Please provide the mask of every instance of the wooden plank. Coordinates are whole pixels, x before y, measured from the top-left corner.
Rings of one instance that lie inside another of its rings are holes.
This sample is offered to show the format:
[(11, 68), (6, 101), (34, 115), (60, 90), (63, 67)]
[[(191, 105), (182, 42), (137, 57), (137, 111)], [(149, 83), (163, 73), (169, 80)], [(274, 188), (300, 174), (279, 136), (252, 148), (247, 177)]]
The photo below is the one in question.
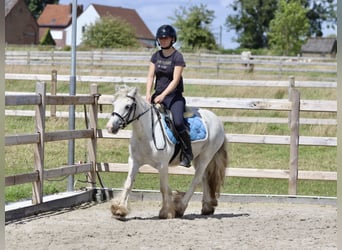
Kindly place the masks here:
[(64, 131), (50, 132), (46, 132), (45, 135), (45, 141), (47, 142), (63, 140), (77, 139), (86, 138), (92, 138), (94, 135), (94, 131), (91, 129), (87, 130), (76, 130), (70, 131), (68, 130)]
[[(206, 108), (214, 108), (237, 109), (242, 109), (265, 110), (283, 110), (287, 111), (290, 110), (291, 104), (288, 100), (280, 99), (276, 99), (242, 98), (218, 98), (190, 97), (186, 97), (187, 105), (190, 106)], [(101, 95), (99, 99), (99, 104), (112, 104), (113, 100), (113, 96), (107, 95)]]
[[(222, 122), (241, 123), (266, 123), (283, 124), (287, 124), (288, 122), (288, 118), (284, 118), (264, 117), (253, 117), (225, 116), (219, 116), (219, 117)], [(298, 122), (302, 125), (333, 125), (337, 125), (337, 120), (335, 119), (329, 119), (309, 118), (300, 118)], [(108, 116), (109, 118), (109, 113)]]
[[(227, 139), (229, 143), (237, 143), (260, 144), (268, 144), (289, 145), (289, 136), (265, 135), (243, 134), (226, 134)], [(46, 139), (44, 139), (48, 142), (62, 140), (85, 138), (91, 138), (93, 135), (93, 130), (79, 130), (77, 131), (65, 131), (49, 132), (45, 133)], [(299, 141), (299, 145), (306, 146), (337, 146), (337, 137), (318, 137), (300, 136)], [(38, 134), (34, 134), (30, 135), (23, 135), (5, 136), (5, 146), (39, 143), (39, 138)], [(130, 139), (132, 132), (131, 130), (121, 130), (115, 135), (107, 132), (107, 130), (103, 129), (97, 129), (97, 137), (107, 139)]]
[(97, 190), (91, 189), (92, 190), (81, 191), (65, 194), (67, 195), (61, 194), (54, 195), (51, 197), (44, 197), (44, 202), (40, 204), (34, 205), (31, 204), (13, 208), (6, 209), (10, 206), (6, 206), (5, 216), (5, 220), (8, 221), (17, 220), (26, 217), (39, 214), (39, 213), (48, 212), (55, 210), (59, 210), (63, 208), (69, 208), (78, 205), (83, 204), (90, 201), (93, 201), (94, 193)]
[[(289, 145), (290, 141), (290, 136), (272, 135), (267, 135), (245, 134), (228, 134), (227, 132), (226, 137), (229, 143), (237, 143), (260, 144), (270, 144), (285, 145)], [(337, 137), (321, 137), (299, 136), (299, 145), (306, 146), (337, 146)], [(99, 129), (98, 132), (98, 138), (111, 139), (109, 138), (118, 139), (129, 139), (132, 134), (132, 130), (121, 130), (115, 135), (107, 132), (107, 130), (103, 130)]]
[(47, 96), (46, 99), (47, 99), (46, 102), (47, 105), (82, 105), (93, 104), (94, 102), (94, 97), (92, 96), (83, 96), (77, 95), (79, 96)]
[[(21, 116), (34, 117), (35, 113), (33, 110), (10, 110), (6, 109), (5, 111), (5, 115), (8, 116)], [(66, 112), (60, 111), (56, 111), (55, 116), (56, 117), (62, 117), (67, 118), (70, 116), (69, 112), (65, 111)], [(110, 115), (109, 113), (99, 113), (98, 116), (98, 118), (107, 119), (111, 116)], [(75, 112), (75, 117), (78, 118), (84, 118), (85, 116), (84, 112)], [(50, 111), (46, 111), (46, 117), (51, 117), (51, 113)]]
[(38, 143), (40, 141), (39, 136), (39, 134), (28, 134), (26, 135), (18, 135), (6, 136), (5, 139), (5, 146), (19, 145), (30, 144)]
[(18, 184), (30, 183), (35, 182), (39, 180), (39, 176), (38, 172), (33, 172), (31, 173), (19, 174), (5, 177), (5, 186), (20, 185)]
[[(246, 98), (220, 98), (186, 97), (187, 105), (196, 107), (209, 108), (238, 109), (263, 110), (276, 110), (289, 111), (291, 107), (291, 103), (287, 100), (281, 99), (264, 99), (256, 98), (252, 99)], [(337, 112), (337, 101), (317, 100), (301, 100), (300, 107), (300, 111), (317, 112)], [(94, 97), (90, 96), (47, 96), (47, 105), (72, 105), (94, 104)], [(6, 106), (17, 105), (36, 105), (41, 102), (41, 98), (36, 95), (29, 95), (27, 92), (26, 95), (6, 95)], [(111, 105), (113, 102), (113, 95), (101, 95), (98, 101), (98, 104), (105, 105)]]
[(301, 100), (300, 103), (300, 111), (319, 112), (337, 112), (337, 101), (331, 101), (323, 100), (325, 101), (319, 100)]
[(97, 132), (97, 137), (100, 138), (109, 139), (107, 138), (120, 139), (130, 139), (132, 134), (132, 131), (130, 130), (118, 130), (120, 131), (116, 134), (108, 133), (109, 132), (105, 129), (98, 129)]
[(5, 105), (8, 106), (28, 105), (39, 105), (41, 102), (41, 98), (39, 95), (33, 94), (28, 95), (28, 94), (23, 95), (23, 94), (21, 95), (6, 95), (5, 98)]
[[(219, 116), (219, 118), (222, 122), (241, 123), (265, 123), (284, 124), (288, 124), (288, 118), (261, 117), (250, 117), (228, 116)], [(334, 126), (338, 124), (336, 119), (331, 119), (309, 118), (300, 118), (300, 125), (332, 125)], [(36, 114), (31, 110), (13, 110), (5, 109), (5, 116), (23, 116), (32, 117)], [(56, 110), (55, 117), (60, 117), (69, 118), (69, 112), (57, 111)], [(108, 119), (111, 114), (109, 113), (99, 113), (98, 118), (104, 119)], [(75, 118), (84, 118), (84, 112), (75, 112)], [(51, 116), (51, 112), (46, 111), (46, 116), (49, 117)]]
[[(53, 178), (64, 176), (81, 173), (88, 172), (92, 171), (92, 164), (90, 163), (87, 163), (83, 164), (79, 164), (52, 169), (45, 170), (44, 173), (44, 179), (48, 179)], [(39, 176), (38, 171), (36, 172), (21, 174), (19, 174), (5, 177), (5, 185), (8, 186), (23, 184), (28, 183), (35, 182), (39, 180)]]
[(192, 106), (206, 108), (221, 108), (240, 109), (263, 110), (283, 110), (287, 111), (291, 109), (291, 104), (288, 100), (278, 99), (267, 99), (253, 98), (249, 99), (245, 98), (208, 98), (190, 97), (186, 97), (187, 105)]
[(79, 164), (68, 166), (61, 167), (59, 168), (49, 169), (44, 171), (44, 179), (56, 178), (57, 177), (63, 176), (72, 175), (80, 173), (88, 172), (92, 171), (92, 164), (90, 163), (86, 163), (84, 164)]
[(289, 123), (290, 131), (290, 148), (289, 171), (289, 175), (288, 194), (293, 195), (297, 195), (298, 163), (299, 141), (299, 126), (300, 104), (300, 92), (296, 89), (290, 87), (289, 95), (292, 105), (290, 113)]
[[(261, 80), (246, 80), (214, 79), (204, 79), (186, 78), (184, 80), (186, 84), (199, 85), (213, 85), (222, 86), (259, 87), (281, 87), (288, 88), (288, 81)], [(137, 83), (146, 84), (146, 77), (131, 77), (109, 76), (95, 76), (79, 75), (76, 79), (81, 82), (88, 82), (99, 83), (103, 82), (120, 83)], [(5, 73), (5, 79), (18, 80), (51, 81), (51, 75), (47, 74), (29, 74)], [(296, 81), (295, 86), (301, 88), (307, 87), (308, 88), (336, 88), (338, 82), (334, 81)], [(58, 75), (57, 78), (58, 81), (69, 81), (71, 76), (67, 75)]]
[(46, 83), (40, 82), (36, 84), (36, 93), (41, 96), (43, 102), (39, 105), (35, 106), (35, 130), (39, 135), (39, 143), (33, 144), (34, 154), (34, 169), (38, 172), (39, 176), (38, 180), (32, 183), (32, 200), (33, 204), (38, 204), (43, 202), (43, 194), (44, 180), (43, 176), (45, 163), (45, 127), (46, 95)]
[[(234, 177), (257, 178), (287, 179), (289, 178), (289, 170), (275, 169), (267, 169), (245, 168), (226, 168), (226, 177)], [(298, 179), (309, 180), (326, 180), (337, 181), (337, 172), (319, 171), (298, 171)], [(97, 171), (102, 172), (113, 172), (128, 173), (128, 164), (124, 163), (97, 163)], [(194, 167), (188, 168), (177, 166), (175, 167), (169, 167), (169, 173), (176, 175), (194, 175)], [(158, 170), (148, 165), (145, 165), (139, 168), (139, 173), (154, 174), (158, 174)]]
[(322, 180), (333, 181), (337, 181), (337, 172), (319, 171), (299, 171), (298, 174), (298, 179), (305, 180)]
[(262, 135), (246, 134), (226, 134), (226, 137), (229, 143), (237, 143), (258, 144), (270, 144), (285, 145), (289, 145), (290, 143), (290, 136), (267, 135)]
[(98, 104), (105, 105), (112, 105), (114, 100), (114, 96), (112, 95), (102, 95), (99, 97)]
[(335, 137), (322, 137), (304, 136), (300, 136), (299, 139), (299, 145), (304, 146), (337, 146), (337, 138)]

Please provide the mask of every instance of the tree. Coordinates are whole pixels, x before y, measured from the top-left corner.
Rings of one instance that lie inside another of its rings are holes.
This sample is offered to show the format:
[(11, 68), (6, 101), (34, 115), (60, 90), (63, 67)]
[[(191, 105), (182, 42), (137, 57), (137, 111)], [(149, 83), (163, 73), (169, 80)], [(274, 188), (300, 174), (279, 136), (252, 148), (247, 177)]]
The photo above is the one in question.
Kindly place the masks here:
[(175, 21), (173, 25), (177, 28), (178, 32), (177, 36), (182, 48), (194, 50), (195, 49), (204, 49), (213, 50), (218, 48), (215, 38), (211, 30), (210, 25), (212, 24), (214, 17), (214, 11), (207, 9), (206, 5), (201, 4), (200, 6), (192, 6), (187, 9), (185, 7), (181, 7), (175, 11), (175, 17), (170, 17)]
[(278, 0), (234, 0), (233, 4), (229, 5), (236, 14), (234, 15), (228, 15), (226, 19), (225, 26), (228, 31), (233, 30), (237, 33), (237, 37), (236, 42), (238, 42), (242, 48), (256, 49), (263, 48), (267, 47), (268, 43), (267, 38), (267, 34), (269, 26), (270, 21), (273, 19), (275, 10), (276, 10)]
[(310, 25), (309, 34), (311, 36), (323, 36), (323, 28), (335, 28), (337, 21), (336, 11), (337, 5), (337, 0), (327, 0), (323, 1), (311, 0), (302, 0), (302, 4), (305, 8), (309, 9), (306, 15), (309, 20)]
[(25, 0), (25, 2), (33, 16), (37, 19), (40, 15), (44, 9), (47, 4), (58, 4), (59, 2), (59, 0)]
[(139, 44), (135, 36), (135, 33), (132, 26), (120, 19), (115, 18), (110, 16), (106, 16), (98, 20), (93, 24), (89, 25), (86, 29), (83, 35), (83, 44), (90, 47), (97, 48), (117, 48), (134, 47), (138, 47)]
[[(267, 34), (269, 30), (269, 25), (274, 16), (279, 0), (235, 0), (230, 6), (236, 14), (228, 15), (226, 19), (225, 25), (228, 31), (235, 30), (237, 34), (236, 42), (238, 42), (242, 48), (246, 48), (255, 49), (268, 47), (268, 43)], [(336, 15), (336, 10), (337, 0), (300, 0), (301, 5), (308, 10), (306, 14), (309, 21), (310, 27), (308, 31), (308, 36), (322, 36), (323, 34), (324, 25), (328, 28), (335, 28), (337, 20)], [(285, 2), (289, 3), (293, 0), (288, 0)]]
[(42, 45), (56, 45), (56, 44), (51, 34), (50, 29), (48, 29), (45, 33), (43, 37), (41, 39), (39, 44)]
[(275, 14), (275, 18), (270, 22), (270, 30), (268, 34), (270, 44), (272, 49), (279, 51), (284, 55), (295, 55), (300, 52), (301, 47), (307, 37), (308, 31), (310, 27), (309, 21), (306, 15), (307, 11), (301, 4), (299, 0), (293, 0), (288, 2), (285, 0), (279, 0), (278, 8)]

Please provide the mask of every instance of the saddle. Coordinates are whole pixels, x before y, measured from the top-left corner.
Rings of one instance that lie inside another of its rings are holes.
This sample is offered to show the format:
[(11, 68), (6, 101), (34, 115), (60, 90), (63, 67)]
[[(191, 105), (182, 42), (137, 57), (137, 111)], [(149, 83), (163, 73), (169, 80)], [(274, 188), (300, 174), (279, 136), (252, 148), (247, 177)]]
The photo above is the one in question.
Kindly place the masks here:
[[(203, 121), (199, 112), (198, 113), (198, 108), (186, 106), (186, 109), (184, 113), (184, 117), (187, 123), (189, 130), (190, 138), (192, 142), (202, 140), (206, 140), (207, 136), (207, 129)], [(178, 133), (174, 126), (173, 120), (172, 119), (172, 115), (171, 111), (167, 109), (164, 105), (160, 104), (156, 104), (155, 106), (161, 114), (161, 119), (162, 119), (167, 136), (170, 141), (175, 144), (179, 144), (178, 137)]]

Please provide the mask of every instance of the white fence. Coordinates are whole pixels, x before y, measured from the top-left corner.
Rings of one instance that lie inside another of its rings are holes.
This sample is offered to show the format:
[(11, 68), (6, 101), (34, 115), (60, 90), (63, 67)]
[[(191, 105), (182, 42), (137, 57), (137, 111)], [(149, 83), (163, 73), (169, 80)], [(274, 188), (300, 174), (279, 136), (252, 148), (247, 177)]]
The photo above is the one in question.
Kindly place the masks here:
[[(272, 77), (287, 76), (290, 74), (297, 74), (318, 73), (320, 80), (324, 77), (328, 79), (336, 78), (337, 66), (336, 59), (319, 58), (289, 57), (261, 56), (254, 55), (246, 60), (240, 55), (231, 55), (196, 53), (184, 53), (187, 64), (186, 76), (190, 77), (194, 75), (203, 77), (220, 78), (229, 78), (237, 74), (235, 72), (254, 72), (265, 75), (271, 75)], [(137, 52), (99, 51), (77, 51), (77, 66), (78, 70), (82, 75), (99, 73), (101, 74), (122, 75), (145, 76), (152, 51)], [(50, 71), (52, 67), (65, 74), (70, 64), (71, 56), (70, 51), (13, 51), (7, 50), (5, 54), (5, 62), (8, 68), (15, 74), (17, 68), (24, 67), (31, 70), (35, 69), (40, 72), (44, 69)]]

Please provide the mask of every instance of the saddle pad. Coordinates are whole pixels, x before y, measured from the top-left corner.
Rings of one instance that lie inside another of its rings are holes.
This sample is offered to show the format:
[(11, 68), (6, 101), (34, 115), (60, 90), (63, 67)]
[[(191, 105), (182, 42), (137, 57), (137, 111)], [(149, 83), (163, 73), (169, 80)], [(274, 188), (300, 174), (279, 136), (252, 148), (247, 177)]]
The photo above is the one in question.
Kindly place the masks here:
[[(194, 141), (205, 140), (207, 136), (207, 129), (205, 125), (200, 116), (196, 115), (184, 119), (188, 122), (190, 129), (190, 137), (191, 141)], [(163, 116), (163, 122), (166, 133), (170, 141), (175, 144), (179, 143), (172, 131), (167, 125), (165, 121), (165, 116)]]

